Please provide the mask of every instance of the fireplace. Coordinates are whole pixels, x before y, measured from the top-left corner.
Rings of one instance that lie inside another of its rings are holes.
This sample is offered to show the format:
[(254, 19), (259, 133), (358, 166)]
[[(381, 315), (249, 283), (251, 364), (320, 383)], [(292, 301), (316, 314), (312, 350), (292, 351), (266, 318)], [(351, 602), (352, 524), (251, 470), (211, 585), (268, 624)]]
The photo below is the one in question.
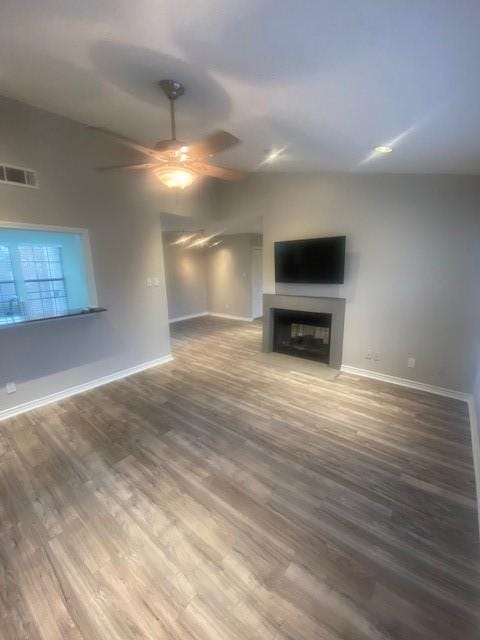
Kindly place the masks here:
[(339, 370), (342, 364), (345, 306), (345, 298), (298, 296), (279, 294), (264, 294), (263, 299), (264, 312), (263, 321), (263, 339), (262, 350), (267, 353), (274, 351), (310, 359), (322, 363), (327, 363), (329, 367)]
[(289, 355), (296, 356), (328, 364), (330, 363), (330, 353), (332, 314), (282, 309), (273, 309), (273, 351)]

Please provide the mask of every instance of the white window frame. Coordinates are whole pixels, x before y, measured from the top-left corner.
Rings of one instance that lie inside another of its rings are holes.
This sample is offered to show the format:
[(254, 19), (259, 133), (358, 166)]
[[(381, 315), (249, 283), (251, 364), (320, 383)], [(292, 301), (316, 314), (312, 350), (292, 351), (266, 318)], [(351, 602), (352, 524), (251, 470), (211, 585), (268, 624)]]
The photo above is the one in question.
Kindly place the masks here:
[(89, 229), (81, 228), (51, 225), (42, 225), (31, 223), (24, 223), (9, 221), (0, 221), (0, 231), (2, 228), (9, 229), (15, 229), (52, 232), (69, 233), (80, 235), (82, 239), (83, 250), (85, 261), (89, 299), (89, 306), (94, 307), (98, 307), (98, 302), (93, 263), (90, 241)]

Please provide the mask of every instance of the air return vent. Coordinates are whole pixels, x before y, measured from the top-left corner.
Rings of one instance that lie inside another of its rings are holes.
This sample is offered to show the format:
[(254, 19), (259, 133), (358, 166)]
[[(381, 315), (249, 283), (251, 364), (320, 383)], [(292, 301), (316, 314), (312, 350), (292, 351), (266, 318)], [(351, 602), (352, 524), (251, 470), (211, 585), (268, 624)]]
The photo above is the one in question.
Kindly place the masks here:
[(18, 167), (4, 165), (0, 165), (0, 184), (2, 183), (21, 186), (34, 187), (38, 187), (37, 175), (35, 171)]

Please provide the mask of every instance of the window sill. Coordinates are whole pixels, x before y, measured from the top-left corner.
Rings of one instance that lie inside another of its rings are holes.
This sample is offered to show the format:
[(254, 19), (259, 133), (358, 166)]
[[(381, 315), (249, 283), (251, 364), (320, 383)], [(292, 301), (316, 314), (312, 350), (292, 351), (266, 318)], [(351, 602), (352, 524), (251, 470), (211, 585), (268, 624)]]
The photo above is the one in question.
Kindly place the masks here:
[(59, 315), (33, 318), (29, 318), (24, 316), (15, 316), (6, 319), (0, 318), (0, 331), (4, 329), (15, 327), (28, 325), (60, 320), (70, 318), (90, 316), (105, 312), (107, 309), (100, 307), (90, 307), (85, 309), (73, 309), (65, 314)]

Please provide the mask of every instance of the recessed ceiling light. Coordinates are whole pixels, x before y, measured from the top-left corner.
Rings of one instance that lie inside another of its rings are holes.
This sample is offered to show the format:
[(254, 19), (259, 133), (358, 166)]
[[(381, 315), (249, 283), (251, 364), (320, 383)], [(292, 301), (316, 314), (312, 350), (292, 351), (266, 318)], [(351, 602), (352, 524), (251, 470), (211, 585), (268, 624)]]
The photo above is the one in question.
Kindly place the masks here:
[(271, 162), (276, 160), (279, 156), (281, 154), (277, 151), (272, 151), (267, 155), (266, 160), (267, 162)]
[(173, 245), (179, 245), (184, 244), (193, 239), (193, 238), (198, 234), (195, 233), (191, 234), (185, 234), (181, 235), (178, 239), (171, 243)]
[(211, 234), (213, 235), (200, 237), (201, 238), (194, 240), (190, 245), (189, 243), (188, 248), (198, 247), (202, 247), (204, 246), (218, 234)]
[(283, 152), (285, 151), (286, 147), (280, 147), (282, 148), (270, 149), (265, 149), (265, 157), (262, 162), (261, 164), (270, 163), (270, 162), (274, 162), (283, 156)]
[(381, 145), (376, 147), (375, 147), (374, 151), (381, 154), (387, 154), (392, 152), (393, 150), (393, 148), (387, 145)]

